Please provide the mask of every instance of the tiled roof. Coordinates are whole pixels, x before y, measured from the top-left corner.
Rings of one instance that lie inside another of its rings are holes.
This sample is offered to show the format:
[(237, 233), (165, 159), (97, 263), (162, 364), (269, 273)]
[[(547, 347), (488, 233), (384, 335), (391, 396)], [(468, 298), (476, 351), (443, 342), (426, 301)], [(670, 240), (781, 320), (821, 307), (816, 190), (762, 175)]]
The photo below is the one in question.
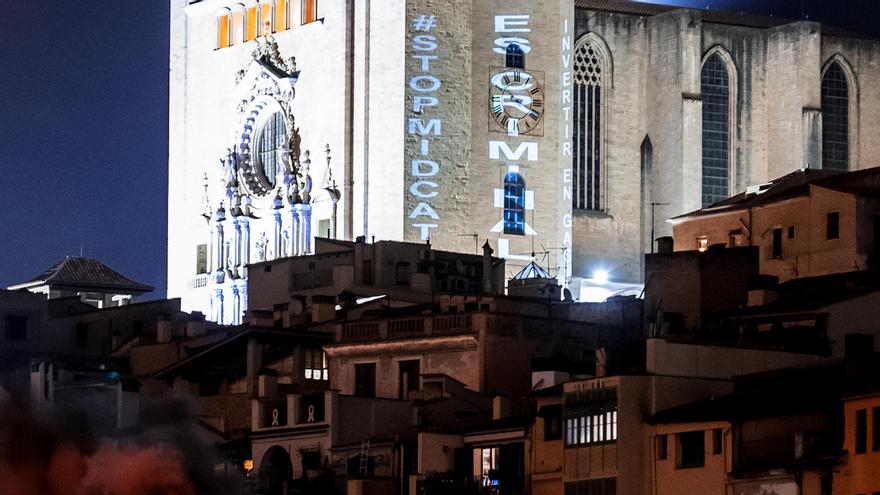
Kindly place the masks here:
[(742, 210), (761, 206), (809, 194), (811, 185), (859, 195), (880, 195), (880, 167), (876, 167), (848, 173), (830, 170), (802, 169), (774, 180), (770, 183), (755, 187), (704, 208), (677, 216), (672, 219), (677, 220)]
[(17, 286), (47, 284), (53, 286), (60, 286), (86, 289), (105, 290), (117, 290), (127, 292), (149, 292), (153, 290), (151, 286), (134, 281), (124, 276), (96, 259), (84, 257), (75, 257), (71, 256), (64, 259), (30, 280)]

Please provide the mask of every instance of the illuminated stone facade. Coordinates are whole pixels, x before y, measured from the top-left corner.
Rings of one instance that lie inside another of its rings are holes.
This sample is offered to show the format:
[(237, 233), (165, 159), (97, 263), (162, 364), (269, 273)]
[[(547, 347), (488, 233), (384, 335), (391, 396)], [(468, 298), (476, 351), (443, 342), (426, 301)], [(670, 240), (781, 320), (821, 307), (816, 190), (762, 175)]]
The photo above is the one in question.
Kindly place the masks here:
[[(844, 36), (817, 24), (604, 0), (384, 0), (380, 2), (344, 2), (340, 0), (199, 1), (174, 0), (171, 7), (169, 210), (169, 296), (182, 296), (185, 308), (205, 311), (214, 318), (236, 323), (246, 306), (246, 263), (309, 252), (313, 236), (421, 241), (429, 238), (436, 248), (476, 253), (486, 239), (512, 274), (534, 259), (573, 290), (600, 269), (614, 282), (640, 282), (643, 253), (651, 250), (651, 238), (671, 233), (665, 219), (700, 207), (704, 197), (734, 192), (808, 165), (865, 168), (880, 150), (880, 141), (867, 137), (880, 128), (880, 96), (872, 89), (880, 78), (880, 51), (876, 42)], [(277, 63), (256, 63), (252, 53), (277, 46)], [(242, 71), (271, 86), (271, 91), (236, 77)], [(252, 211), (229, 213), (244, 202)], [(304, 187), (312, 187), (309, 202), (301, 196)], [(823, 114), (834, 124), (823, 130)]]

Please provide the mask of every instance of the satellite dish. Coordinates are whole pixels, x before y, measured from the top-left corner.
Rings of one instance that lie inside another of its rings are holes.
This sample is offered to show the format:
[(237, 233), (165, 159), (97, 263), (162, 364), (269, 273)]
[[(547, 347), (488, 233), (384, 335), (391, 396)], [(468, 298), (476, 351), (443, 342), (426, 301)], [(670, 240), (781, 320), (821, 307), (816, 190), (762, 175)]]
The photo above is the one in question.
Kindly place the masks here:
[(301, 301), (297, 299), (293, 299), (289, 305), (289, 309), (290, 313), (294, 315), (298, 315), (302, 314), (303, 309), (303, 305)]

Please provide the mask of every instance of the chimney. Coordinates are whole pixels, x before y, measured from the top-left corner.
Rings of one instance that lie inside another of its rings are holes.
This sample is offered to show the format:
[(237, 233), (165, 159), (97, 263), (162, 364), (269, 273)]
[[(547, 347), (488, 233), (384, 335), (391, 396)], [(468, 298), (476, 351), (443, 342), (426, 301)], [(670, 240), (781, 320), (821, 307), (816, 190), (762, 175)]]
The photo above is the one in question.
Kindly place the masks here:
[(204, 321), (188, 321), (186, 327), (186, 335), (189, 337), (197, 337), (203, 335), (206, 331), (206, 325)]
[(161, 320), (157, 322), (157, 330), (156, 334), (157, 342), (162, 343), (166, 343), (172, 341), (172, 322), (167, 320)]
[(501, 419), (510, 415), (511, 410), (511, 406), (510, 399), (505, 396), (498, 395), (493, 397), (492, 408), (492, 420), (496, 420)]
[(673, 237), (669, 236), (664, 236), (656, 239), (657, 245), (657, 254), (671, 254), (674, 250), (674, 241)]
[(322, 322), (335, 319), (336, 315), (336, 301), (334, 296), (328, 296), (314, 295), (312, 297), (311, 312), (312, 322)]
[(492, 286), (492, 258), (493, 250), (490, 245), (488, 240), (488, 238), (482, 247), (483, 254), (482, 263), (482, 292), (489, 294), (493, 293)]
[(747, 297), (747, 306), (749, 307), (766, 305), (776, 301), (778, 298), (778, 277), (767, 275), (753, 275), (747, 281), (747, 286), (748, 290)]

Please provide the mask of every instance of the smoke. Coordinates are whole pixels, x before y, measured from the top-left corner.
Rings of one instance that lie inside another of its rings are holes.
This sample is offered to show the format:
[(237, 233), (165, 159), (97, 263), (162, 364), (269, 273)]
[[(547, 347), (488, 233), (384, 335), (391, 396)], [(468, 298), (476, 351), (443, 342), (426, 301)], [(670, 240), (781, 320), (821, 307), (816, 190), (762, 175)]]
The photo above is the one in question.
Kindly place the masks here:
[(21, 405), (9, 400), (0, 400), (0, 495), (196, 495), (196, 484), (187, 470), (185, 460), (179, 449), (168, 443), (113, 440), (95, 441), (80, 431), (71, 431), (60, 428), (64, 423), (52, 424), (39, 422)]

